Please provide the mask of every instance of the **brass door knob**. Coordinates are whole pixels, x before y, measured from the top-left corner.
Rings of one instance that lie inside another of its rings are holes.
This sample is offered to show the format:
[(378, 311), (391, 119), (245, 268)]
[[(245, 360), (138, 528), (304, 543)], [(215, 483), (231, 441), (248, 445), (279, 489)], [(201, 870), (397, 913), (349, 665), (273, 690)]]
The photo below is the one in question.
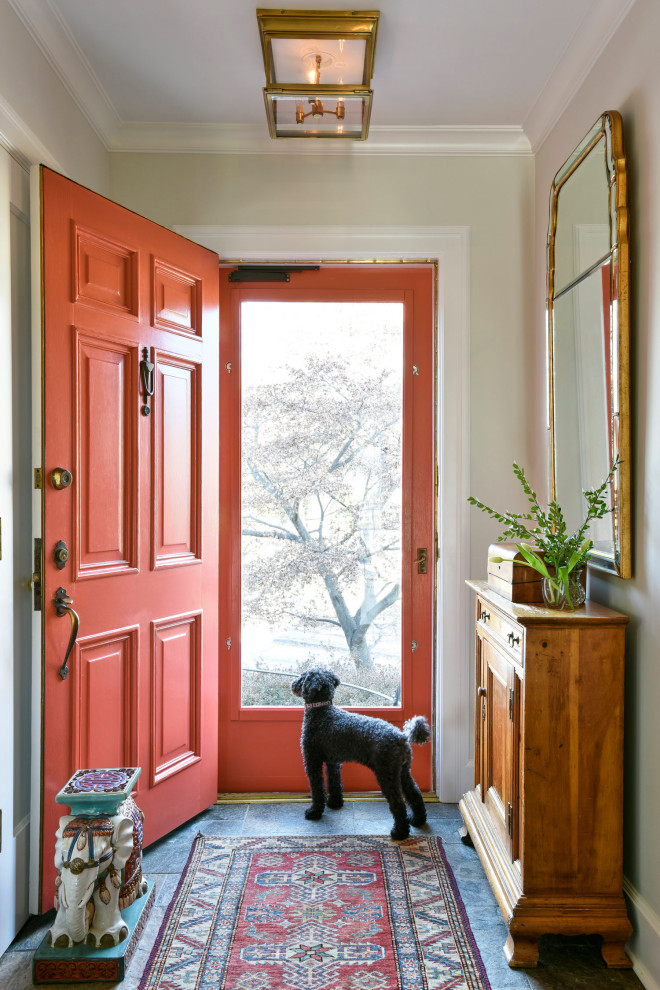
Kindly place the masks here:
[(56, 467), (51, 473), (51, 482), (54, 488), (58, 490), (64, 489), (70, 486), (73, 480), (71, 472), (67, 469), (60, 467)]

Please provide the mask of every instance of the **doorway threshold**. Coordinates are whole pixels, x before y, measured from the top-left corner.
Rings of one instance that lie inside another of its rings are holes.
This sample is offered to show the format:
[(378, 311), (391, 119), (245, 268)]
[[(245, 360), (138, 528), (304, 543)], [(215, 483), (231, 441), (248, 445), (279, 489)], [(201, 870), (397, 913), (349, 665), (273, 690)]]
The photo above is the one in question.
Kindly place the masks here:
[[(294, 793), (274, 792), (276, 793), (226, 793), (218, 794), (216, 804), (221, 805), (227, 804), (262, 803), (308, 803), (310, 799), (309, 793), (292, 792)], [(344, 802), (371, 801), (384, 801), (381, 791), (365, 791), (344, 793)], [(439, 799), (436, 794), (427, 792), (422, 794), (425, 803), (438, 803)]]

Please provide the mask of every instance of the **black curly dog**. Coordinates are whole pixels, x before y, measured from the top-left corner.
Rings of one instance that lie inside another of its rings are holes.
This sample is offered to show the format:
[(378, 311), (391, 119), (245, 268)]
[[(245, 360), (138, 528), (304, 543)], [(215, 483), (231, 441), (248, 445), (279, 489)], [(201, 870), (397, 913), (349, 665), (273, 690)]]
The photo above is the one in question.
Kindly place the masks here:
[[(424, 716), (416, 716), (404, 723), (403, 732), (384, 720), (345, 711), (333, 704), (334, 691), (341, 681), (331, 670), (316, 668), (304, 673), (290, 685), (292, 692), (306, 703), (300, 740), (305, 770), (310, 784), (312, 805), (304, 812), (307, 819), (316, 820), (321, 818), (326, 802), (323, 768), (325, 762), (328, 788), (327, 804), (330, 809), (342, 808), (343, 802), (341, 763), (348, 761), (362, 763), (373, 771), (394, 818), (394, 824), (390, 834), (393, 840), (403, 840), (410, 835), (410, 824), (420, 828), (426, 821), (426, 812), (422, 795), (410, 772), (412, 756), (411, 743), (423, 744), (430, 738), (429, 726)], [(406, 802), (410, 805), (412, 816), (408, 817)]]

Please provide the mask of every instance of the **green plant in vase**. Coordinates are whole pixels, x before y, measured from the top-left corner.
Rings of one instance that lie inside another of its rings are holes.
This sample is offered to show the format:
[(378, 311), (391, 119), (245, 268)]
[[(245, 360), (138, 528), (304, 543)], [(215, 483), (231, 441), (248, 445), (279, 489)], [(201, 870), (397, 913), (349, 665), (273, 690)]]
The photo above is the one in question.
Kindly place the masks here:
[[(573, 534), (568, 534), (562, 510), (558, 502), (552, 499), (545, 510), (540, 506), (537, 494), (531, 487), (522, 468), (514, 462), (513, 469), (530, 504), (530, 511), (523, 513), (499, 512), (471, 496), (467, 500), (506, 527), (498, 538), (498, 542), (513, 540), (526, 562), (542, 576), (546, 604), (560, 608), (564, 602), (572, 609), (584, 601), (584, 593), (576, 577), (589, 559), (593, 541), (588, 535), (590, 523), (612, 511), (607, 501), (607, 490), (621, 460), (617, 457), (610, 472), (599, 487), (582, 492), (587, 504), (586, 516), (581, 526)], [(496, 562), (501, 562), (502, 558), (490, 558)]]

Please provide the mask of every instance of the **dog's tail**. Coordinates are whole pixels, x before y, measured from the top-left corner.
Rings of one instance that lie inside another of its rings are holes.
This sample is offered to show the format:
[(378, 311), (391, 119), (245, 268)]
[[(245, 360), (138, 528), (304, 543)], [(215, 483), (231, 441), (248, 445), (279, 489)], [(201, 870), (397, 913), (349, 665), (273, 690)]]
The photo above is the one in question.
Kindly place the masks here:
[(430, 739), (431, 735), (430, 727), (426, 719), (422, 716), (417, 715), (404, 723), (403, 732), (411, 744), (424, 744)]

